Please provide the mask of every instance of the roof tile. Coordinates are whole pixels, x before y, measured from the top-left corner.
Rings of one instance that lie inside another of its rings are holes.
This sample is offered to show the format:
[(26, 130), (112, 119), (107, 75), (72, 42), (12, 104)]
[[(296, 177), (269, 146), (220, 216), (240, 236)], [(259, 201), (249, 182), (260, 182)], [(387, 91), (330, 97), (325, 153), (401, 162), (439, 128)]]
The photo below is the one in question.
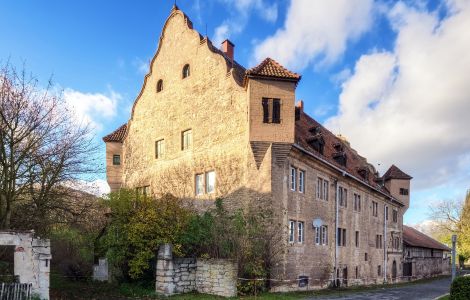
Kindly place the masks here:
[(127, 123), (121, 126), (113, 132), (103, 137), (103, 141), (106, 142), (120, 142), (122, 143), (127, 133)]
[(291, 80), (297, 82), (301, 79), (301, 76), (298, 74), (290, 71), (285, 68), (274, 60), (270, 58), (267, 58), (257, 66), (246, 71), (246, 75), (249, 77), (264, 77), (277, 78)]

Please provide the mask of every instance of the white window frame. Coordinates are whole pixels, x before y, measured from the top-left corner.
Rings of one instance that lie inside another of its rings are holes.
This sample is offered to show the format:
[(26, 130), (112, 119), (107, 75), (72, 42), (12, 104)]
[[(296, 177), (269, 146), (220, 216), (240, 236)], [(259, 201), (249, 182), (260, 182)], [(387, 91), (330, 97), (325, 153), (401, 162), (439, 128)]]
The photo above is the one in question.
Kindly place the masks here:
[(297, 179), (297, 169), (295, 167), (291, 166), (290, 169), (290, 187), (291, 191), (296, 191)]
[(305, 193), (305, 171), (300, 169), (299, 170), (299, 186), (298, 191), (301, 193)]
[(315, 241), (315, 245), (319, 245), (321, 244), (320, 237), (321, 231), (321, 227), (314, 226), (316, 227), (314, 227)]
[[(214, 170), (209, 171), (205, 172), (205, 190), (207, 194), (211, 194), (215, 193), (216, 187), (216, 174)], [(211, 178), (213, 181), (212, 185), (210, 185)], [(211, 174), (214, 177), (210, 178)]]
[[(195, 174), (195, 195), (198, 196), (204, 195), (205, 191), (205, 184), (204, 180), (205, 174), (203, 173), (197, 173), (199, 174)], [(198, 178), (200, 178), (200, 180), (198, 183)]]
[(305, 228), (305, 223), (303, 221), (299, 221), (297, 222), (298, 232), (298, 237), (297, 242), (301, 244), (302, 243), (304, 242), (304, 238), (305, 238), (304, 234)]
[(160, 139), (155, 142), (156, 152), (156, 159), (159, 159), (164, 157), (165, 153), (165, 141), (164, 139)]
[(328, 226), (324, 225), (322, 226), (321, 227), (321, 239), (320, 243), (323, 245), (328, 245)]
[(192, 130), (193, 129), (189, 129), (182, 131), (181, 136), (182, 138), (181, 143), (181, 147), (182, 151), (185, 151), (192, 148), (193, 141)]
[(296, 222), (293, 220), (289, 220), (289, 243), (294, 243), (295, 241), (295, 226)]
[(327, 180), (323, 179), (323, 200), (328, 201), (329, 191), (329, 182)]

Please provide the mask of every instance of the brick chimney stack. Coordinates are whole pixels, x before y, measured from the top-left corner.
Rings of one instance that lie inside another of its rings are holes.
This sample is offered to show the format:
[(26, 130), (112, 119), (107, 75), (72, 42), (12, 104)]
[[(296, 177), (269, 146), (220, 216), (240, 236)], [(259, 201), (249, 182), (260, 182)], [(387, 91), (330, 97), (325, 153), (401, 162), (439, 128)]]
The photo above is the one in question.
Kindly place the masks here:
[(234, 58), (234, 49), (235, 45), (229, 40), (227, 39), (222, 42), (222, 47), (221, 49), (228, 58), (233, 62)]

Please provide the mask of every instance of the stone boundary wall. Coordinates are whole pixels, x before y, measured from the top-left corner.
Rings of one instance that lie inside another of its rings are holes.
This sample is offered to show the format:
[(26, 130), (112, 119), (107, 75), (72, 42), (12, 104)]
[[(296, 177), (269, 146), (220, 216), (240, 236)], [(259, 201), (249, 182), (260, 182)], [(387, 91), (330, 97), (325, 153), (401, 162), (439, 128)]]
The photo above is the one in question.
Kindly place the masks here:
[(218, 259), (173, 258), (171, 245), (166, 244), (161, 246), (158, 252), (156, 268), (156, 292), (167, 296), (179, 293), (187, 293), (192, 291), (196, 291), (202, 293), (227, 297), (237, 296), (237, 276), (238, 268), (236, 263), (230, 260)]

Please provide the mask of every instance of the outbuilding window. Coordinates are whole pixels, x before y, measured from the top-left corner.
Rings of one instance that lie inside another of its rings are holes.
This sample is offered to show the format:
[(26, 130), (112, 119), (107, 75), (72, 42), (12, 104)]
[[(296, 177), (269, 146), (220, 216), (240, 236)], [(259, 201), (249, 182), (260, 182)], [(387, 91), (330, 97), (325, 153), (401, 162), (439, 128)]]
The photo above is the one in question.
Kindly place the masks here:
[(120, 159), (120, 155), (116, 154), (114, 155), (113, 156), (113, 165), (120, 165), (121, 163)]

